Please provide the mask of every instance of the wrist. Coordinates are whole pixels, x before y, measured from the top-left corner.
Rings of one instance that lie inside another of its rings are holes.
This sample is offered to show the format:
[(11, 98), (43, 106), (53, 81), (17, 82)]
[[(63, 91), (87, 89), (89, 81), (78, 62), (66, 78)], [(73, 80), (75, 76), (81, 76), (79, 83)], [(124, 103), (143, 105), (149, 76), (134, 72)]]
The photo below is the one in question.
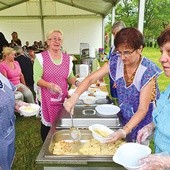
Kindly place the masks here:
[(131, 133), (132, 130), (131, 129), (128, 125), (125, 125), (123, 128), (124, 132), (125, 130), (126, 135), (130, 133)]
[(118, 131), (122, 134), (122, 138), (126, 138), (126, 133), (124, 129), (119, 129)]
[(49, 90), (51, 90), (52, 86), (52, 83), (47, 83), (46, 88)]

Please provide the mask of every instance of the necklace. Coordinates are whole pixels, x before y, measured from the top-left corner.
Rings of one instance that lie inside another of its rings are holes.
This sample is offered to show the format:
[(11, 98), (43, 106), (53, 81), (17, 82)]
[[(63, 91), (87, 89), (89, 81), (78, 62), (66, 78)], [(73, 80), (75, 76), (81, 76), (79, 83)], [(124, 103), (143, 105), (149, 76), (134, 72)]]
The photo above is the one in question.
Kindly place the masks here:
[(125, 66), (124, 68), (124, 78), (126, 82), (126, 85), (127, 87), (131, 85), (134, 79), (136, 72), (141, 61), (141, 57), (140, 57), (138, 62), (137, 63), (135, 67), (135, 71), (134, 69), (133, 73), (129, 74), (127, 73), (129, 72)]

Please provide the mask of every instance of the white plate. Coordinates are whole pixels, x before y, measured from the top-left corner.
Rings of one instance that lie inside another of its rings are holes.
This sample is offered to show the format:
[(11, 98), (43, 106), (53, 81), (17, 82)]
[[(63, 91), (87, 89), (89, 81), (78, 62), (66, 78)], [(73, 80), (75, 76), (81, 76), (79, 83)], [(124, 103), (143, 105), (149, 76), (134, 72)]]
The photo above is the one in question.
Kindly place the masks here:
[(98, 113), (100, 114), (110, 116), (108, 115), (113, 115), (117, 114), (120, 110), (121, 109), (117, 106), (110, 104), (101, 104), (103, 105), (99, 105), (95, 108)]
[(114, 131), (107, 127), (107, 126), (100, 124), (94, 124), (90, 126), (89, 125), (89, 129), (92, 133), (92, 136), (97, 140), (101, 142), (101, 143), (105, 141), (108, 135), (109, 135), (114, 132)]
[[(82, 100), (83, 98), (88, 96), (89, 92), (86, 91), (84, 92), (80, 95), (79, 99)], [(70, 89), (68, 92), (70, 96), (77, 90), (75, 89)]]
[(87, 96), (83, 98), (84, 105), (85, 104), (90, 105), (95, 104), (96, 100), (96, 97), (92, 96)]
[(136, 143), (126, 143), (122, 145), (116, 150), (116, 151), (113, 157), (113, 161), (119, 164), (124, 166), (127, 169), (132, 170), (136, 170), (143, 166), (143, 165), (144, 164), (140, 165), (139, 160), (151, 154), (151, 149), (147, 146)]
[(88, 96), (89, 93), (86, 91), (82, 93), (79, 98), (81, 100), (83, 100), (83, 98)]
[(97, 99), (105, 99), (108, 94), (108, 92), (98, 91), (93, 94), (95, 95)]
[(20, 114), (26, 117), (33, 116), (38, 114), (40, 109), (40, 106), (36, 104), (31, 103), (27, 106), (22, 106), (19, 108)]

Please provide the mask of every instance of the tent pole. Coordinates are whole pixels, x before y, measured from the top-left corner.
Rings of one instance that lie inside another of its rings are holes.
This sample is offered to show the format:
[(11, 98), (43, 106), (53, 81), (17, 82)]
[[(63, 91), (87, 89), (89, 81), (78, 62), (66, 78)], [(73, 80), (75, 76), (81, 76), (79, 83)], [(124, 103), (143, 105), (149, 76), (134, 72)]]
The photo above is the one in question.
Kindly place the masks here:
[[(113, 6), (112, 11), (112, 23), (111, 28), (112, 26), (115, 21), (115, 6)], [(114, 38), (111, 32), (111, 45), (112, 47), (114, 42)]]
[(144, 22), (144, 14), (145, 4), (145, 0), (138, 0), (139, 5), (138, 8), (139, 9), (138, 16), (138, 28), (143, 34)]
[(44, 24), (43, 11), (42, 0), (39, 0), (40, 11), (41, 25), (41, 29), (42, 37), (43, 43), (45, 41), (45, 37)]

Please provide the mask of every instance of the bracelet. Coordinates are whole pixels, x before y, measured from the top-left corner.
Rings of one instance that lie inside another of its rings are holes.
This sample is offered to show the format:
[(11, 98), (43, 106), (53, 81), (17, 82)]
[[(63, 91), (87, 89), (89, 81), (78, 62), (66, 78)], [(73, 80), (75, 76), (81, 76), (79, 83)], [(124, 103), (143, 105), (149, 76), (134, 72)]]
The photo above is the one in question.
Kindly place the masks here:
[(77, 87), (78, 80), (75, 81), (75, 86)]

